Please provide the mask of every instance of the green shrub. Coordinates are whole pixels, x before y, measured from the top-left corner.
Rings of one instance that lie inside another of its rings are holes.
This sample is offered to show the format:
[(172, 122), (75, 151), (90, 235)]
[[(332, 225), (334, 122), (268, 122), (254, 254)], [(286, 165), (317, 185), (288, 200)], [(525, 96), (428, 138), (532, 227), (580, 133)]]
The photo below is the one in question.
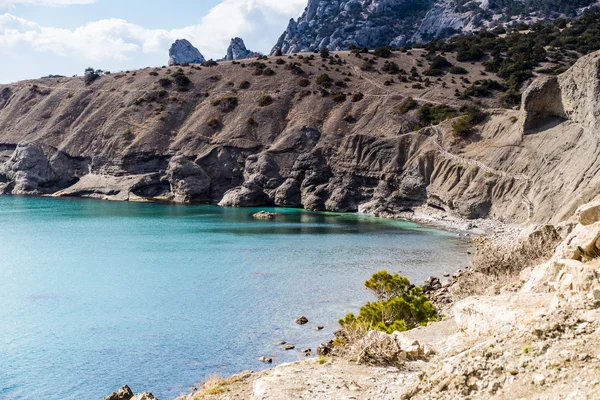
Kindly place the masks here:
[(103, 71), (101, 70), (94, 70), (92, 67), (88, 67), (84, 72), (84, 82), (88, 85), (92, 83), (96, 80), (99, 79)]
[(449, 71), (451, 74), (458, 75), (463, 75), (468, 74), (468, 72), (465, 68), (458, 66), (452, 66)]
[(333, 81), (328, 74), (324, 73), (323, 74), (317, 77), (316, 82), (319, 85), (325, 87), (329, 87), (331, 86)]
[(332, 96), (333, 101), (340, 103), (346, 101), (346, 94), (341, 92), (336, 92), (338, 93), (334, 93)]
[(353, 94), (351, 99), (353, 103), (354, 102), (358, 102), (360, 101), (364, 98), (364, 94), (360, 92)]
[(400, 104), (396, 105), (392, 110), (393, 113), (398, 114), (405, 114), (414, 109), (418, 106), (418, 103), (411, 97), (407, 97), (407, 98), (403, 100)]
[(382, 69), (383, 72), (386, 72), (390, 74), (396, 74), (400, 72), (401, 70), (398, 64), (394, 62), (392, 62), (386, 61), (383, 66)]
[(452, 65), (445, 57), (441, 56), (435, 56), (431, 61), (430, 65), (430, 69), (436, 69), (441, 70), (447, 68), (452, 67)]
[(257, 100), (259, 106), (261, 107), (265, 107), (270, 105), (274, 102), (273, 98), (269, 95), (262, 93)]
[(249, 81), (245, 80), (241, 82), (240, 83), (238, 86), (240, 89), (245, 89), (243, 90), (250, 88), (251, 85)]
[(218, 65), (218, 63), (212, 59), (206, 61), (201, 64), (204, 67), (213, 67)]
[(418, 123), (417, 124), (417, 128), (423, 128), (428, 126), (437, 125), (443, 121), (454, 118), (458, 115), (458, 111), (455, 109), (445, 105), (439, 105), (425, 104), (418, 109), (417, 114)]
[(171, 75), (175, 82), (177, 90), (180, 91), (187, 91), (191, 82), (191, 81), (185, 74), (182, 70), (177, 71)]
[(392, 53), (391, 47), (387, 46), (383, 46), (375, 49), (373, 52), (374, 55), (381, 58), (388, 58)]
[(166, 88), (171, 86), (173, 82), (168, 78), (161, 78), (158, 82), (158, 84), (162, 87)]
[(330, 54), (328, 47), (323, 47), (320, 52), (321, 57), (324, 59), (325, 59), (329, 58)]
[(420, 326), (437, 319), (437, 314), (433, 305), (422, 292), (421, 288), (411, 285), (408, 279), (397, 274), (392, 275), (385, 271), (376, 272), (364, 285), (377, 298), (377, 302), (370, 302), (360, 308), (358, 317), (351, 313), (339, 320), (340, 326), (347, 327), (356, 325), (389, 333), (396, 331), (405, 331)]
[(441, 69), (437, 69), (431, 68), (426, 70), (422, 73), (426, 76), (440, 76), (446, 74)]
[(238, 103), (238, 97), (229, 95), (224, 97), (220, 99), (214, 100), (211, 104), (216, 107), (219, 106), (223, 112), (228, 112), (232, 111), (237, 107)]

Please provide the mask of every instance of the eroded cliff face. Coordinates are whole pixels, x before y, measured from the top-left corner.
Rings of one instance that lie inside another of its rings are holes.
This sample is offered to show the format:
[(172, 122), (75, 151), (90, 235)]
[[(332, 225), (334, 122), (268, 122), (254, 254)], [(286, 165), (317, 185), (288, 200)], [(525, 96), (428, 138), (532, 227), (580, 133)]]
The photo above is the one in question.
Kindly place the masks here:
[[(583, 58), (567, 73), (555, 80), (534, 84), (525, 97), (523, 111), (493, 110), (487, 121), (465, 140), (451, 136), (452, 121), (414, 132), (414, 115), (396, 113), (394, 109), (408, 94), (423, 102), (450, 99), (455, 88), (450, 84), (422, 92), (403, 85), (383, 85), (384, 76), (357, 68), (360, 59), (342, 52), (337, 66), (326, 67), (317, 61), (301, 64), (301, 72), (290, 64), (301, 59), (272, 57), (269, 66), (275, 73), (259, 75), (248, 65), (225, 63), (213, 68), (183, 67), (183, 73), (192, 81), (185, 91), (176, 91), (174, 82), (163, 89), (161, 82), (181, 73), (175, 69), (149, 69), (103, 77), (87, 86), (78, 78), (52, 78), (0, 87), (0, 192), (7, 194), (36, 194), (90, 197), (135, 201), (162, 199), (181, 202), (209, 202), (229, 206), (253, 206), (272, 205), (334, 211), (361, 211), (384, 214), (427, 204), (465, 218), (487, 217), (508, 222), (558, 222), (572, 215), (578, 206), (595, 198), (599, 192), (597, 131), (598, 53)], [(326, 69), (334, 83), (325, 97), (313, 77)], [(412, 64), (410, 56), (397, 54), (394, 59), (403, 66)], [(537, 112), (541, 105), (553, 113)]]

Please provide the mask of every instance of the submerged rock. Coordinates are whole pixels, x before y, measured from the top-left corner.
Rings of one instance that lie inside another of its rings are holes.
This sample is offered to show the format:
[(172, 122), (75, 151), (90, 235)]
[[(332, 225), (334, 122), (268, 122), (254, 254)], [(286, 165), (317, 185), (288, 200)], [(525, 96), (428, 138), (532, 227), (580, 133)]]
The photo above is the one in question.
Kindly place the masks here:
[(278, 215), (275, 213), (273, 213), (265, 211), (261, 211), (252, 215), (256, 219), (272, 219), (276, 217)]
[(196, 64), (200, 64), (206, 61), (205, 57), (201, 54), (199, 50), (191, 44), (188, 40), (184, 39), (180, 39), (175, 41), (172, 45), (169, 51), (169, 66), (184, 64), (182, 63)]
[(259, 356), (259, 361), (266, 363), (272, 363), (273, 361), (273, 359), (269, 357), (261, 356), (260, 358)]
[(295, 346), (294, 345), (286, 344), (288, 345), (284, 345), (280, 347), (282, 350), (286, 350), (286, 351), (295, 349)]

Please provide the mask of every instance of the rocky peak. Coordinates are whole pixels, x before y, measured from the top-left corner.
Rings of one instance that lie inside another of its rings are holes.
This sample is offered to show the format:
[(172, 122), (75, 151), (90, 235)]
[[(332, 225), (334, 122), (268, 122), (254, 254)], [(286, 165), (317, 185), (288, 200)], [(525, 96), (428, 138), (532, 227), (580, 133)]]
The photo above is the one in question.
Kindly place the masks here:
[(231, 42), (228, 48), (226, 56), (223, 59), (227, 61), (245, 59), (253, 57), (258, 55), (258, 53), (250, 51), (246, 47), (244, 42), (242, 38), (236, 37), (231, 39)]
[(200, 64), (205, 62), (205, 58), (196, 47), (193, 46), (188, 40), (184, 39), (179, 39), (174, 42), (171, 47), (169, 51), (169, 65), (179, 65), (184, 63), (195, 64)]
[(309, 52), (327, 46), (331, 50), (345, 50), (351, 45), (370, 48), (389, 45), (393, 47), (400, 47), (406, 44), (446, 37), (459, 32), (471, 32), (484, 27), (492, 28), (497, 26), (536, 21), (536, 18), (554, 18), (558, 16), (569, 16), (581, 11), (580, 7), (595, 3), (595, 0), (582, 0), (575, 4), (569, 0), (560, 0), (552, 3), (542, 2), (520, 6), (492, 4), (487, 0), (375, 0), (309, 0), (308, 5), (298, 20), (292, 20), (271, 52), (275, 53), (279, 48), (284, 53)]

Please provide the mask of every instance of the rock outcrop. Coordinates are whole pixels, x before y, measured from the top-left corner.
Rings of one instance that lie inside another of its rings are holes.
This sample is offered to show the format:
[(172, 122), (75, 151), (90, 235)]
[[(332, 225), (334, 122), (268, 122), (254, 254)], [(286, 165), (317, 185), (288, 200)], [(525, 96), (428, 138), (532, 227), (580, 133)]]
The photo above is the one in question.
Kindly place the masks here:
[(226, 54), (223, 60), (228, 61), (246, 59), (256, 57), (260, 55), (260, 53), (254, 52), (247, 49), (244, 42), (242, 38), (236, 37), (237, 38), (232, 38)]
[[(420, 1), (402, 0), (348, 0), (344, 1), (310, 0), (303, 14), (296, 20), (292, 19), (274, 47), (272, 54), (279, 49), (285, 53), (293, 53), (318, 50), (326, 46), (331, 50), (346, 50), (351, 44), (372, 49), (381, 46), (401, 47), (406, 44), (446, 37), (459, 32), (470, 32), (485, 27), (491, 28), (502, 25), (506, 19), (504, 4), (479, 0), (475, 1), (433, 0)], [(523, 22), (528, 23), (539, 17), (555, 18), (564, 7), (559, 2), (552, 5), (556, 8), (548, 10), (545, 6), (530, 5), (527, 13), (512, 18), (511, 23)], [(589, 0), (581, 5), (593, 4), (595, 0)]]
[(205, 58), (198, 49), (191, 44), (187, 39), (177, 39), (172, 45), (169, 50), (169, 66), (180, 65), (185, 63), (190, 64), (200, 64), (206, 61)]

